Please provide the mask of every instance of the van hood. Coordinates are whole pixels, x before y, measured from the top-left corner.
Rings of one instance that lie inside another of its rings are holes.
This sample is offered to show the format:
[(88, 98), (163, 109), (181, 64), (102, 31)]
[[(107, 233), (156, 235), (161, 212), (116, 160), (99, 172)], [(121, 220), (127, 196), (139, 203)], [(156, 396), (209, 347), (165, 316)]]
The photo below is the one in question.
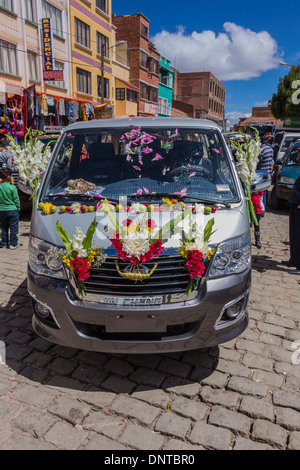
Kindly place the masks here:
[[(31, 235), (59, 247), (63, 247), (63, 243), (56, 227), (56, 222), (59, 221), (65, 231), (66, 231), (72, 239), (76, 229), (80, 227), (85, 234), (89, 226), (96, 217), (97, 227), (93, 239), (93, 246), (108, 250), (113, 247), (109, 238), (115, 231), (107, 214), (100, 212), (94, 212), (81, 214), (73, 214), (56, 212), (47, 216), (35, 208), (33, 212), (31, 227)], [(216, 212), (206, 215), (202, 213), (194, 214), (185, 218), (184, 224), (186, 229), (188, 228), (190, 223), (196, 223), (201, 232), (210, 219), (214, 219), (213, 233), (209, 243), (213, 245), (218, 244), (223, 241), (240, 235), (249, 231), (249, 225), (246, 204), (243, 203), (230, 209), (219, 207)], [(134, 215), (123, 212), (116, 214), (120, 225), (127, 219), (131, 219), (134, 223), (149, 218), (148, 215), (138, 214)], [(151, 217), (155, 222), (157, 227), (161, 227), (170, 220), (170, 212), (163, 212), (157, 213), (153, 212)], [(180, 238), (178, 234), (170, 238), (165, 244), (165, 248), (175, 249), (181, 246), (179, 242)], [(175, 211), (171, 213), (174, 218), (180, 215), (180, 211)], [(182, 221), (177, 227), (177, 231), (183, 223)]]

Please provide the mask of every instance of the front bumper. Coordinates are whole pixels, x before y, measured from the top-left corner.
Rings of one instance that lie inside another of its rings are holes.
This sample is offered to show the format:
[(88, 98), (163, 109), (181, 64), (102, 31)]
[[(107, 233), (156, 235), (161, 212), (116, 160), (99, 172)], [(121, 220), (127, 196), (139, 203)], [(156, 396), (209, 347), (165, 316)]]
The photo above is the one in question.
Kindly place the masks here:
[[(250, 288), (251, 270), (221, 278), (204, 282), (199, 290), (199, 294), (194, 300), (172, 303), (167, 301), (161, 304), (142, 305), (119, 305), (81, 300), (76, 299), (68, 281), (36, 275), (28, 267), (28, 289), (33, 301), (34, 312), (32, 321), (35, 332), (46, 340), (62, 345), (85, 350), (114, 353), (152, 353), (182, 351), (209, 347), (229, 341), (243, 332), (248, 323), (247, 307)], [(235, 319), (224, 319), (223, 310), (236, 301), (241, 301), (241, 310)], [(48, 318), (42, 318), (36, 308), (37, 303), (50, 311)]]
[(288, 200), (293, 187), (293, 185), (289, 185), (277, 184), (276, 190), (276, 194), (277, 198), (285, 200)]

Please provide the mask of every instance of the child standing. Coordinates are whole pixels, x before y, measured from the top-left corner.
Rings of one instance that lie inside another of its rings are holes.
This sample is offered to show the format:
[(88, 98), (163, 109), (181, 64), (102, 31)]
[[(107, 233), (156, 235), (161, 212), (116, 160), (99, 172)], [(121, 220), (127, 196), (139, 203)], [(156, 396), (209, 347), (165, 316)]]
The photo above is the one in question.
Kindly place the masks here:
[(8, 168), (0, 169), (0, 223), (2, 227), (2, 243), (0, 243), (0, 247), (6, 247), (12, 249), (17, 248), (18, 244), (19, 219), (20, 203), (17, 188), (11, 184), (11, 170)]
[(258, 224), (257, 227), (254, 223), (255, 245), (256, 247), (260, 249), (261, 248), (260, 233), (260, 225), (259, 225), (262, 212), (261, 199), (263, 195), (263, 191), (262, 191), (258, 193), (252, 193), (251, 196), (251, 200), (253, 204), (254, 210)]

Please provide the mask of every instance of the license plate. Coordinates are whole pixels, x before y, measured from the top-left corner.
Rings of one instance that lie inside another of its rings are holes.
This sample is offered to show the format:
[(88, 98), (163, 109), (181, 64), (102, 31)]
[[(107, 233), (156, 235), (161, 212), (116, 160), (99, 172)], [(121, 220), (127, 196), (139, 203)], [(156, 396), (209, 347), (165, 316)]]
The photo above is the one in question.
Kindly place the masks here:
[(102, 304), (116, 305), (129, 306), (152, 306), (159, 305), (163, 303), (163, 299), (162, 296), (156, 297), (131, 297), (133, 298), (127, 297), (112, 297), (108, 296), (100, 300), (101, 305)]

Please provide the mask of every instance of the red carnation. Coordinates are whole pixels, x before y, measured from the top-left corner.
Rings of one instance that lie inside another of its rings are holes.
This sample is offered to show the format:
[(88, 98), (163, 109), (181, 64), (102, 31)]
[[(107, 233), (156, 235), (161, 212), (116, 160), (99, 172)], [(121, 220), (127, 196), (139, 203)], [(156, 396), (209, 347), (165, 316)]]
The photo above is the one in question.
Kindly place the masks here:
[(89, 276), (89, 264), (87, 260), (87, 259), (80, 257), (77, 256), (76, 258), (70, 261), (70, 265), (73, 266), (74, 269), (77, 274), (78, 278), (78, 281), (82, 281), (86, 280)]
[(203, 254), (198, 250), (189, 250), (187, 254), (187, 260), (186, 265), (191, 277), (193, 278), (201, 276), (205, 270), (205, 266), (203, 262), (202, 263), (203, 258)]

